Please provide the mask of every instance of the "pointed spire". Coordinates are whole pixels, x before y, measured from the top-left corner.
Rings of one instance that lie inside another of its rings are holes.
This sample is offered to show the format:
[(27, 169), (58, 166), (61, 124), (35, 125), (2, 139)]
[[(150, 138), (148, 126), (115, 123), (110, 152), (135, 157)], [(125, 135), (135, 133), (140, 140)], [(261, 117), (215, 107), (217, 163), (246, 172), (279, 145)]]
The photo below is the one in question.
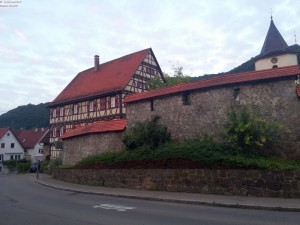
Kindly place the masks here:
[(289, 46), (287, 44), (274, 24), (272, 16), (271, 17), (271, 21), (269, 29), (265, 40), (260, 54), (263, 55), (267, 54), (274, 51), (283, 50), (287, 50), (285, 49)]

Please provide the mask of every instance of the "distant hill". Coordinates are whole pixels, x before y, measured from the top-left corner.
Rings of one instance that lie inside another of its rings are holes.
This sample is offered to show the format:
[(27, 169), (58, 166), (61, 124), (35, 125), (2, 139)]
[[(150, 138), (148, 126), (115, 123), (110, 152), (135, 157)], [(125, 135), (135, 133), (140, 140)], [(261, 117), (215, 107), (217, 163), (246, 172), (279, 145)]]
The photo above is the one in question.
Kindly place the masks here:
[(29, 129), (36, 128), (49, 127), (49, 110), (47, 107), (48, 103), (43, 103), (36, 105), (30, 104), (22, 106), (20, 106), (12, 110), (11, 110), (4, 114), (0, 115), (0, 127), (9, 127), (15, 130), (20, 129)]

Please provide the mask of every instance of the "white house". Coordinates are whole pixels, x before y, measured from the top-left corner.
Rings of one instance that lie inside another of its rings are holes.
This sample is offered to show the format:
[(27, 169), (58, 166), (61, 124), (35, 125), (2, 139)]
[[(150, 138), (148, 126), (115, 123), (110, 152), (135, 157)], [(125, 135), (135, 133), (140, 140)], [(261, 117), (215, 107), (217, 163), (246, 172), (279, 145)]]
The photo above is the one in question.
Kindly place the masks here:
[(25, 151), (25, 157), (27, 160), (31, 160), (32, 163), (39, 161), (39, 160), (42, 161), (44, 157), (43, 156), (44, 143), (49, 141), (49, 129), (43, 128), (35, 128), (37, 129), (27, 130), (19, 130), (15, 131), (15, 133), (19, 141), (22, 145)]
[(24, 149), (14, 133), (10, 128), (0, 128), (0, 172), (2, 171), (3, 165), (3, 161), (12, 160), (20, 160), (24, 158)]

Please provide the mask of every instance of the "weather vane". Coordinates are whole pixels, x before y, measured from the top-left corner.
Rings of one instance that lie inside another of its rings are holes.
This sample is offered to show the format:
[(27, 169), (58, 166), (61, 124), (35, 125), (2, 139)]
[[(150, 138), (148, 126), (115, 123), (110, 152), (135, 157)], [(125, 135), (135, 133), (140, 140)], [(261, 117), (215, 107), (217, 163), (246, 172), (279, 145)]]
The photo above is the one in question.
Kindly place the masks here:
[(272, 13), (273, 14), (272, 8), (270, 8), (271, 20), (273, 19)]

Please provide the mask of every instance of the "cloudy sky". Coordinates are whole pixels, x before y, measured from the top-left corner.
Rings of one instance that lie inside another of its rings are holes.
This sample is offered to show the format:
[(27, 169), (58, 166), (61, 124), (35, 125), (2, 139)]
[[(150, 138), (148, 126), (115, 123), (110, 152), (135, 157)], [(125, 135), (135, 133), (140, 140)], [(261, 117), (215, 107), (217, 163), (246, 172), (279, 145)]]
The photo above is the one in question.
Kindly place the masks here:
[(300, 42), (300, 0), (294, 0), (191, 0), (53, 0), (25, 0), (19, 1), (12, 0), (2, 1), (0, 5), (0, 115), (20, 105), (37, 104), (52, 101), (73, 78), (79, 72), (93, 66), (93, 56), (98, 53), (102, 63), (151, 46), (163, 71), (172, 75), (172, 65), (182, 66), (185, 74), (193, 76), (199, 76), (204, 74), (225, 72), (241, 64), (247, 60), (259, 54), (270, 23), (271, 7), (275, 24), (288, 44), (291, 45), (295, 43), (294, 31)]

